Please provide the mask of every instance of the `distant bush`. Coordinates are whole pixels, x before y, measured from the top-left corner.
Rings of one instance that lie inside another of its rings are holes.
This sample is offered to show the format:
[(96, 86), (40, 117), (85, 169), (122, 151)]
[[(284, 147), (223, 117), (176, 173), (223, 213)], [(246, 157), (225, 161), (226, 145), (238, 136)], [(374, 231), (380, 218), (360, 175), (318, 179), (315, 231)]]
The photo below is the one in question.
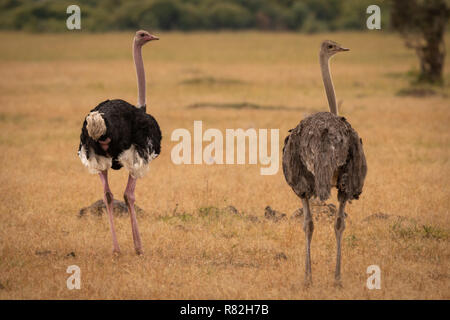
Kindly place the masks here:
[[(168, 30), (212, 30), (225, 29), (298, 30), (308, 32), (313, 32), (348, 29), (350, 30), (365, 29), (366, 9), (369, 4), (383, 4), (383, 0), (222, 0), (80, 0), (76, 1), (56, 0), (42, 0), (38, 1), (20, 0), (0, 0), (0, 29), (19, 30), (25, 30), (35, 32), (57, 32), (66, 30), (65, 22), (67, 18), (66, 9), (70, 4), (77, 4), (81, 7), (82, 30), (98, 32), (117, 30), (127, 30), (141, 28)], [(384, 5), (382, 14), (383, 24), (389, 16)]]
[(243, 29), (251, 27), (253, 21), (253, 17), (249, 11), (245, 8), (239, 5), (227, 2), (220, 1), (215, 4), (209, 10), (205, 10), (207, 15), (207, 25), (208, 29)]

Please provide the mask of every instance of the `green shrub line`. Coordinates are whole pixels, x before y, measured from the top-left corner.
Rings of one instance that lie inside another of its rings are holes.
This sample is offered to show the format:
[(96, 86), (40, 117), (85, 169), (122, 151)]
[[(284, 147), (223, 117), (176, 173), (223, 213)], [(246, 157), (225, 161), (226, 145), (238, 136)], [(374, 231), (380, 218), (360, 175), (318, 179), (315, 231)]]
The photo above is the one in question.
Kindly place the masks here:
[(144, 29), (169, 30), (241, 30), (245, 29), (264, 30), (287, 30), (311, 33), (324, 31), (343, 30), (366, 30), (366, 20), (368, 16), (365, 9), (372, 4), (378, 4), (382, 9), (382, 28), (387, 28), (389, 21), (389, 7), (386, 1), (378, 0), (221, 0), (82, 0), (75, 1), (69, 0), (45, 0), (41, 1), (19, 0), (0, 0), (0, 30), (22, 30), (32, 32), (58, 32), (67, 31), (65, 20), (69, 17), (66, 10), (69, 5), (76, 4), (81, 8), (81, 30), (95, 32)]

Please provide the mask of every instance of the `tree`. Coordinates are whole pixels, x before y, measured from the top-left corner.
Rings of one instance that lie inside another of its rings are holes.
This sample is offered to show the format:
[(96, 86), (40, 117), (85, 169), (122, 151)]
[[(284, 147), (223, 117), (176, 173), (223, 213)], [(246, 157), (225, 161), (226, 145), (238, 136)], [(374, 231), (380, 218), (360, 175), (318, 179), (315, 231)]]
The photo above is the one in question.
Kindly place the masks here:
[(420, 70), (419, 81), (423, 82), (438, 83), (442, 83), (443, 79), (442, 75), (443, 71), (445, 55), (444, 33), (448, 19), (450, 15), (450, 0), (391, 0), (392, 4), (391, 17), (391, 22), (394, 29), (400, 32), (404, 39), (407, 47), (415, 49), (420, 61)]

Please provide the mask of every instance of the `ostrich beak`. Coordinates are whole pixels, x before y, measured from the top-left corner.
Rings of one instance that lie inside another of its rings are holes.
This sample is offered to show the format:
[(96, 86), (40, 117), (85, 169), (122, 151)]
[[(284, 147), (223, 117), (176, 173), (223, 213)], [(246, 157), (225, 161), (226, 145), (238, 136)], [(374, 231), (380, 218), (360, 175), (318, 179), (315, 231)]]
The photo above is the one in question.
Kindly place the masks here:
[(147, 37), (148, 41), (157, 40), (159, 40), (159, 37), (152, 35), (150, 35)]
[(340, 46), (339, 51), (350, 51), (350, 49), (348, 48), (341, 47)]

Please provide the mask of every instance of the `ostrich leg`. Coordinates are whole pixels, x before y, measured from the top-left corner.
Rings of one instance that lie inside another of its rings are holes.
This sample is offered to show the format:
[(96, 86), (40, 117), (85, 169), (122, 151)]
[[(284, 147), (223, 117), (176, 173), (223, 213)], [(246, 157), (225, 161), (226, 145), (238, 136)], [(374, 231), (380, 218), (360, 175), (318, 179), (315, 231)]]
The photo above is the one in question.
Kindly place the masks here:
[(141, 240), (138, 228), (137, 222), (134, 205), (135, 201), (135, 195), (134, 195), (136, 184), (136, 179), (129, 175), (127, 186), (124, 195), (124, 199), (127, 205), (131, 220), (132, 231), (134, 244), (136, 253), (139, 255), (143, 253), (142, 249)]
[(345, 201), (340, 201), (339, 209), (336, 217), (335, 224), (335, 232), (337, 244), (337, 255), (336, 260), (335, 279), (337, 284), (339, 284), (341, 278), (340, 274), (341, 268), (341, 244), (344, 228), (345, 230), (345, 215), (344, 208), (345, 210), (346, 201), (344, 200)]
[(304, 213), (304, 218), (303, 229), (305, 233), (306, 237), (306, 246), (305, 269), (305, 282), (308, 286), (312, 281), (311, 268), (310, 245), (313, 233), (314, 227), (310, 208), (309, 204), (309, 200), (306, 198), (302, 198), (302, 201)]
[(113, 253), (120, 253), (120, 249), (118, 243), (115, 231), (113, 217), (113, 195), (109, 187), (107, 173), (107, 171), (103, 171), (99, 173), (100, 178), (102, 182), (104, 190), (104, 200), (107, 210), (109, 218), (111, 234), (112, 234), (113, 246)]

